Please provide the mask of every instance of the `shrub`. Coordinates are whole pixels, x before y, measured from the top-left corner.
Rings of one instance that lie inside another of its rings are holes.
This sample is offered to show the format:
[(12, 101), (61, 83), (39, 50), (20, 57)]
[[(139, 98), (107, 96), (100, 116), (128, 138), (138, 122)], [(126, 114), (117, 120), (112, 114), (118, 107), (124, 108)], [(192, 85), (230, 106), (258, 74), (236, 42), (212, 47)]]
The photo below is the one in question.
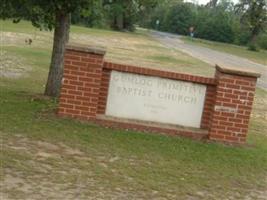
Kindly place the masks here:
[(262, 48), (263, 49), (267, 50), (267, 33), (265, 34), (261, 34), (257, 40), (257, 42), (258, 46)]
[(229, 16), (227, 12), (217, 11), (219, 12), (207, 12), (207, 10), (206, 9), (202, 9), (199, 13), (198, 15), (198, 19), (196, 32), (196, 36), (205, 39), (217, 41), (222, 42), (232, 43), (233, 42), (235, 38), (234, 34), (233, 23), (230, 16)]
[(189, 28), (194, 25), (195, 14), (193, 10), (193, 5), (188, 3), (179, 3), (171, 7), (166, 16), (164, 20), (164, 29), (174, 33), (178, 33), (180, 34), (187, 35), (188, 33)]
[(253, 51), (259, 51), (259, 50), (256, 44), (250, 43), (248, 45), (248, 50)]

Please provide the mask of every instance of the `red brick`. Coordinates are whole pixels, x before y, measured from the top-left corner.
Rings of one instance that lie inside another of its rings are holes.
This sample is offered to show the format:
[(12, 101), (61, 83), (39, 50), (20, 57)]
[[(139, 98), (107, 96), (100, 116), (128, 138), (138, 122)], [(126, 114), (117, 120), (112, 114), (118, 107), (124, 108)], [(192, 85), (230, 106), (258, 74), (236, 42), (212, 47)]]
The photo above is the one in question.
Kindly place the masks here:
[(226, 137), (224, 135), (216, 134), (212, 134), (211, 136), (210, 134), (210, 139), (223, 139)]
[(229, 118), (232, 117), (230, 118), (235, 117), (235, 113), (231, 113), (223, 112), (221, 114), (222, 117), (227, 117)]
[(82, 92), (77, 90), (68, 90), (68, 94), (77, 95), (82, 95)]
[(231, 84), (226, 84), (225, 88), (226, 87), (232, 89), (240, 89), (240, 86), (239, 85)]
[(218, 95), (216, 101), (219, 102), (226, 102), (231, 103), (231, 99), (230, 98), (220, 97)]
[(233, 90), (232, 89), (222, 88), (218, 88), (218, 90), (216, 91), (221, 92), (232, 94), (233, 92)]
[(245, 85), (249, 86), (250, 85), (250, 81), (239, 80), (235, 80), (235, 83), (239, 85), (242, 85), (247, 86)]
[(66, 109), (66, 113), (75, 114), (79, 114), (81, 112), (78, 110), (70, 109)]
[(233, 123), (232, 122), (220, 121), (219, 120), (219, 124), (227, 127), (232, 126), (233, 126)]
[(60, 103), (60, 107), (63, 108), (73, 109), (73, 105), (68, 104), (64, 103)]
[[(62, 86), (62, 89), (69, 89), (76, 90), (76, 86), (72, 85), (63, 84), (65, 85)], [(61, 89), (61, 91), (62, 91), (62, 90)]]
[(79, 81), (88, 82), (94, 82), (94, 79), (90, 77), (91, 78), (87, 77), (79, 77)]
[(69, 54), (71, 55), (65, 55), (64, 60), (73, 61), (71, 60), (76, 61), (81, 61), (81, 56), (73, 55)]
[(95, 112), (83, 111), (81, 111), (82, 116), (83, 115), (90, 116), (95, 116), (97, 114)]
[(70, 51), (66, 52), (70, 55), (74, 55), (84, 57), (85, 57), (88, 55), (84, 52)]
[(69, 99), (68, 98), (66, 102), (70, 104), (76, 105), (80, 105), (81, 103), (81, 101)]
[(73, 85), (79, 86), (83, 86), (84, 83), (80, 81), (70, 81), (69, 83)]
[(238, 97), (238, 95), (226, 93), (225, 92), (224, 97), (232, 99), (237, 99)]
[(73, 61), (71, 62), (73, 66), (87, 66), (87, 63), (85, 62), (77, 61)]
[(229, 83), (233, 83), (231, 84), (235, 83), (235, 80), (231, 78), (223, 78), (219, 80), (222, 82)]
[(237, 107), (236, 104), (232, 103), (228, 103), (227, 101), (224, 101), (222, 105), (226, 107), (229, 107), (235, 109)]
[(217, 116), (213, 116), (212, 119), (214, 120), (218, 120), (218, 121), (222, 120), (223, 121), (227, 121), (228, 118), (227, 117)]
[(235, 123), (235, 127), (240, 128), (248, 128), (248, 124), (243, 124)]
[(250, 116), (249, 115), (241, 114), (237, 114), (237, 116), (235, 117), (240, 118), (244, 120), (249, 120)]
[(78, 66), (70, 65), (65, 65), (64, 68), (68, 70), (72, 70), (75, 71), (79, 70), (79, 67)]
[(62, 94), (61, 93), (60, 98), (69, 99), (74, 99), (76, 97), (73, 95), (66, 94)]
[(241, 132), (241, 129), (237, 127), (227, 127), (227, 130), (233, 132)]
[(255, 87), (243, 86), (241, 86), (242, 91), (243, 90), (250, 91), (255, 91)]
[(242, 123), (243, 120), (239, 118), (230, 118), (229, 121), (236, 123)]
[(89, 108), (86, 106), (81, 106), (77, 105), (76, 104), (75, 109), (83, 111), (89, 111)]
[(86, 73), (82, 71), (71, 71), (71, 74), (76, 76), (78, 78), (80, 76), (86, 76)]
[(238, 137), (230, 136), (225, 136), (225, 139), (229, 141), (238, 141), (240, 139)]
[(73, 80), (78, 80), (78, 77), (77, 76), (64, 74), (64, 79)]
[(85, 83), (85, 87), (96, 88), (100, 87), (99, 86), (99, 84), (95, 83)]
[(89, 101), (90, 99), (90, 97), (78, 96), (76, 96), (76, 100), (83, 101)]
[(248, 110), (250, 111), (251, 110), (251, 106), (242, 105), (238, 105), (238, 107), (239, 109)]

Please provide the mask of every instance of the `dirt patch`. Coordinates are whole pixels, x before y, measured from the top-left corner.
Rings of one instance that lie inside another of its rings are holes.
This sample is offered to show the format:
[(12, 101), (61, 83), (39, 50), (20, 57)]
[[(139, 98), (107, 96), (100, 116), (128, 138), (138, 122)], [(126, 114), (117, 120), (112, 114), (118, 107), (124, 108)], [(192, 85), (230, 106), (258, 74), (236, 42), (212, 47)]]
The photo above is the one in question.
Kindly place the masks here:
[[(244, 200), (267, 200), (267, 187), (265, 191), (254, 190), (253, 189), (250, 193)], [(267, 177), (266, 179), (266, 186), (267, 184)]]
[[(3, 176), (0, 185), (1, 190), (0, 193), (1, 200), (26, 199), (84, 199), (137, 199), (138, 195), (130, 192), (126, 192), (124, 188), (117, 188), (114, 190), (103, 186), (103, 183), (99, 182), (95, 176), (94, 172), (90, 168), (100, 172), (104, 170), (109, 170), (109, 166), (108, 163), (113, 163), (120, 159), (117, 157), (107, 158), (101, 154), (91, 158), (88, 153), (83, 152), (79, 149), (71, 147), (63, 143), (54, 144), (44, 141), (36, 141), (20, 136), (22, 135), (17, 135), (13, 138), (5, 138), (2, 146), (4, 155), (6, 155), (3, 171)], [(111, 170), (111, 173), (119, 173)]]
[[(1, 189), (0, 194), (1, 200), (30, 199), (38, 199), (42, 200), (49, 199), (64, 199), (68, 200), (73, 199), (85, 200), (96, 199), (153, 199), (157, 200), (174, 199), (180, 199), (171, 191), (163, 197), (160, 192), (152, 189), (149, 191), (135, 191), (134, 186), (135, 182), (134, 177), (130, 177), (125, 174), (122, 175), (120, 171), (112, 166), (124, 159), (116, 155), (110, 156), (86, 152), (74, 147), (69, 146), (63, 143), (52, 143), (45, 141), (38, 141), (23, 137), (22, 135), (17, 135), (13, 137), (6, 137), (1, 141), (4, 159), (0, 184)], [(253, 189), (247, 193), (246, 200), (266, 200), (267, 194), (267, 188), (264, 190)], [(200, 191), (195, 194), (189, 195), (183, 199), (187, 200), (216, 199), (215, 194), (208, 191)], [(112, 174), (113, 177), (122, 176), (121, 178), (127, 180), (128, 185), (121, 184), (115, 187), (105, 179), (106, 174)], [(220, 198), (224, 200), (237, 199), (241, 198), (240, 194), (227, 194), (227, 198)], [(134, 158), (128, 158), (127, 163), (134, 165), (138, 160)], [(148, 167), (152, 164), (147, 163)]]
[(31, 69), (31, 66), (27, 65), (25, 61), (22, 57), (10, 55), (6, 51), (2, 51), (1, 53), (0, 51), (0, 77), (13, 78), (18, 78), (22, 76), (27, 74)]
[(261, 118), (263, 120), (267, 121), (267, 95), (263, 95), (265, 96), (256, 96), (254, 100), (255, 101), (254, 104), (252, 115), (255, 118)]
[[(42, 47), (52, 43), (52, 37), (53, 39), (52, 33), (43, 31), (42, 32), (38, 31), (33, 31), (33, 33), (32, 34), (26, 33), (8, 32), (1, 32), (1, 38), (2, 36), (1, 45), (6, 46), (25, 46)], [(27, 40), (28, 40), (31, 39), (32, 41), (31, 45), (28, 45)]]

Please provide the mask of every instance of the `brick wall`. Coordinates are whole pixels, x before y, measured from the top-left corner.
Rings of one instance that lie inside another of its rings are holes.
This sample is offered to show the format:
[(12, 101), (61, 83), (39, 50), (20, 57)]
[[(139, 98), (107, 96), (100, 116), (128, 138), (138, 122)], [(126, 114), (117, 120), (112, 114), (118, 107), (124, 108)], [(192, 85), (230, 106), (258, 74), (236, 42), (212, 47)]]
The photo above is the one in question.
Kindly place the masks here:
[(105, 114), (106, 108), (107, 99), (108, 95), (109, 82), (110, 78), (111, 70), (105, 69), (103, 69), (102, 77), (101, 81), (100, 92), (98, 106), (97, 114)]
[(214, 99), (214, 108), (211, 121), (211, 126), (209, 135), (209, 139), (228, 143), (245, 143), (247, 135), (250, 116), (252, 108), (254, 96), (258, 74), (249, 73), (223, 68), (216, 66), (216, 75), (215, 75), (217, 82), (216, 93)]
[(62, 84), (61, 93), (59, 101), (59, 107), (58, 114), (62, 116), (69, 116), (74, 118), (85, 119), (87, 120), (95, 118), (97, 112), (100, 93), (100, 89), (102, 77), (102, 71), (104, 51), (100, 50), (94, 50), (83, 48), (75, 46), (68, 46), (65, 53), (64, 62), (64, 71)]
[[(259, 74), (223, 68), (217, 66), (215, 78), (211, 78), (171, 72), (119, 64), (104, 61), (105, 50), (104, 49), (78, 45), (67, 45), (64, 62), (64, 72), (58, 112), (59, 116), (66, 116), (80, 119), (93, 121), (104, 126), (152, 132), (157, 132), (174, 135), (180, 135), (199, 139), (208, 138), (215, 141), (230, 143), (244, 143), (246, 138), (257, 78)], [(193, 129), (179, 129), (176, 127), (167, 127), (163, 124), (151, 125), (144, 123), (125, 122), (116, 120), (104, 119), (99, 116), (104, 116), (106, 107), (111, 70), (153, 76), (197, 83), (206, 85), (207, 89), (201, 123), (201, 129), (197, 130)]]
[(201, 124), (201, 128), (205, 129), (209, 129), (210, 127), (211, 119), (213, 111), (214, 103), (214, 98), (216, 90), (216, 86), (214, 85), (208, 85), (207, 87), (204, 106), (202, 117)]

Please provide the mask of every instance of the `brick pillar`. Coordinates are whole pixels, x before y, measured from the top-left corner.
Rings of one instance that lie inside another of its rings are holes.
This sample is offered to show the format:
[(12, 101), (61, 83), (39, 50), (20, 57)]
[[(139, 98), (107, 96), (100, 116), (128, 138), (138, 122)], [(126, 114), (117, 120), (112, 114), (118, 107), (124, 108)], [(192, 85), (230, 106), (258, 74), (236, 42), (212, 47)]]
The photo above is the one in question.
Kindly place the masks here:
[(250, 116), (252, 108), (257, 79), (261, 75), (253, 72), (242, 71), (216, 66), (216, 73), (215, 77), (217, 82), (217, 85), (215, 97), (214, 107), (209, 134), (209, 139), (211, 140), (228, 143), (232, 143), (241, 144), (246, 142), (247, 135)]
[(100, 48), (94, 48), (86, 46), (80, 45), (73, 45), (69, 44), (66, 48), (66, 52), (64, 58), (64, 72), (63, 76), (61, 92), (59, 100), (59, 105), (58, 114), (61, 116), (68, 116), (77, 118), (82, 119), (94, 119), (96, 116), (98, 104), (101, 82), (102, 73), (103, 65), (103, 58), (105, 54), (105, 50)]

